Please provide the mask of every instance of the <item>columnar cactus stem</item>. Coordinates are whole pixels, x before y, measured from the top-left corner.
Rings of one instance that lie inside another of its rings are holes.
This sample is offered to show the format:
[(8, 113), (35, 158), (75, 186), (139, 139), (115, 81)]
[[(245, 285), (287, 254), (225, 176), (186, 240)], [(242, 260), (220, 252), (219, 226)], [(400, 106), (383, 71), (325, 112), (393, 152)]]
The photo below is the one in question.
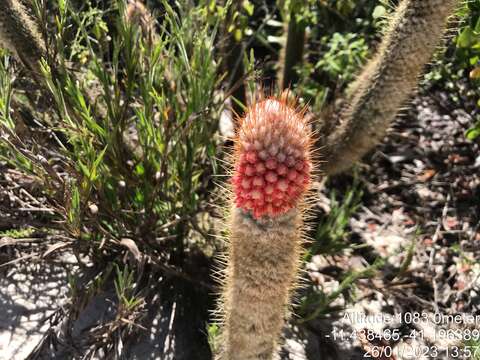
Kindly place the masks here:
[(285, 96), (280, 99), (269, 98), (251, 106), (242, 122), (236, 138), (235, 165), (233, 178), (234, 204), (231, 217), (227, 272), (223, 295), (223, 350), (220, 358), (226, 360), (249, 360), (272, 359), (287, 313), (291, 290), (297, 276), (302, 235), (302, 199), (310, 183), (311, 161), (309, 153), (311, 134), (302, 112), (297, 111), (289, 104)]
[(340, 114), (340, 122), (326, 140), (322, 156), (325, 163), (322, 169), (327, 175), (343, 171), (358, 160), (382, 140), (395, 116), (415, 88), (424, 66), (430, 59), (440, 43), (446, 27), (448, 17), (452, 15), (460, 0), (403, 0), (396, 11), (377, 54), (366, 66), (349, 91), (348, 104)]
[(280, 59), (281, 66), (279, 70), (279, 83), (282, 89), (287, 89), (297, 83), (298, 77), (295, 67), (301, 64), (304, 52), (306, 33), (305, 24), (300, 20), (296, 19), (296, 14), (293, 10), (290, 15), (290, 19), (288, 23), (286, 43), (281, 52)]
[(46, 52), (38, 25), (29, 13), (25, 5), (25, 1), (13, 0), (0, 0), (1, 9), (0, 14), (0, 45), (4, 46), (14, 53), (22, 62), (26, 66), (34, 73), (40, 73), (39, 64), (40, 59), (45, 56)]

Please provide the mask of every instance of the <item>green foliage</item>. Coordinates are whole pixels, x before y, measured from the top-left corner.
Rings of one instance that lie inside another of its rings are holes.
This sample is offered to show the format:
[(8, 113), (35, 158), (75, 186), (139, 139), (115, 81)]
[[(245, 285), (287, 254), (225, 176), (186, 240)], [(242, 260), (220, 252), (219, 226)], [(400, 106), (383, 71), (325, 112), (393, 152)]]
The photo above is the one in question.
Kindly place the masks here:
[(416, 248), (416, 238), (414, 238), (411, 242), (407, 249), (405, 257), (398, 270), (395, 275), (396, 279), (401, 277), (406, 273), (410, 266), (411, 265)]
[(332, 36), (325, 40), (328, 48), (322, 59), (319, 60), (315, 66), (315, 70), (324, 71), (329, 77), (336, 78), (341, 82), (348, 82), (352, 81), (355, 73), (364, 63), (368, 54), (368, 47), (364, 39), (357, 34), (351, 33), (342, 34), (338, 33), (334, 33)]
[[(467, 2), (468, 9), (464, 10), (463, 16), (468, 19), (457, 37), (456, 46), (457, 46), (456, 55), (457, 60), (460, 64), (459, 67), (470, 70), (470, 78), (474, 87), (478, 88), (480, 84), (480, 1)], [(480, 118), (478, 118), (478, 122), (466, 132), (466, 136), (469, 140), (473, 140), (480, 136)], [(480, 108), (480, 92), (476, 91), (477, 104)]]
[(458, 14), (461, 18), (465, 19), (462, 27), (461, 27), (454, 43), (456, 46), (456, 62), (459, 66), (463, 66), (465, 67), (477, 65), (480, 59), (480, 1), (470, 1), (465, 4)]
[[(450, 42), (445, 55), (442, 51), (442, 56), (436, 59), (430, 70), (426, 75), (423, 84), (425, 87), (430, 88), (437, 86), (446, 89), (449, 97), (451, 101), (460, 105), (466, 102), (472, 102), (476, 103), (476, 108), (480, 107), (480, 0), (472, 0), (464, 3), (457, 13), (457, 17), (461, 20), (461, 25), (456, 34), (455, 38)], [(476, 113), (477, 124), (466, 132), (466, 137), (471, 140), (476, 139), (480, 134), (480, 117)]]
[[(82, 272), (69, 275), (70, 303), (65, 307), (67, 317), (73, 319), (92, 298), (113, 282), (118, 300), (115, 319), (106, 322), (96, 332), (105, 337), (100, 343), (115, 344), (114, 336), (124, 337), (134, 331), (149, 290), (134, 277), (146, 276), (138, 263), (125, 265), (127, 248), (122, 239), (133, 239), (139, 253), (148, 254), (149, 264), (158, 263), (165, 269), (177, 265), (182, 272), (182, 259), (195, 245), (194, 238), (205, 237), (204, 243), (210, 240), (195, 221), (200, 216), (208, 218), (207, 200), (211, 190), (211, 179), (219, 170), (217, 164), (220, 139), (217, 133), (218, 121), (224, 100), (218, 90), (222, 76), (218, 68), (217, 32), (226, 10), (220, 7), (208, 8), (204, 3), (193, 7), (189, 2), (172, 8), (167, 1), (162, 1), (162, 21), (155, 30), (154, 39), (146, 36), (139, 24), (125, 17), (125, 3), (121, 1), (105, 8), (105, 4), (88, 1), (80, 3), (58, 0), (49, 5), (48, 11), (42, 11), (42, 27), (49, 36), (51, 56), (42, 60), (40, 82), (27, 92), (23, 88), (24, 82), (9, 55), (2, 52), (0, 60), (0, 158), (11, 167), (30, 175), (42, 193), (46, 205), (55, 211), (45, 226), (61, 227), (65, 235), (74, 240), (62, 246), (75, 254), (82, 269), (83, 261), (93, 262), (96, 270), (88, 282)], [(17, 232), (4, 235), (22, 235)]]
[(27, 227), (25, 228), (17, 229), (13, 229), (4, 231), (0, 231), (0, 237), (8, 237), (16, 239), (22, 238), (26, 238), (30, 236), (35, 232), (35, 228), (31, 227)]
[(304, 26), (315, 23), (315, 14), (313, 10), (316, 2), (313, 0), (286, 0), (283, 5), (280, 5), (280, 10), (284, 10), (283, 17), (286, 21), (290, 21), (290, 18), (293, 16), (297, 24), (303, 24)]
[[(49, 35), (49, 57), (42, 60), (40, 82), (25, 93), (24, 80), (8, 54), (0, 53), (0, 159), (13, 168), (31, 176), (45, 199), (45, 205), (55, 210), (44, 226), (60, 227), (70, 240), (60, 248), (76, 255), (80, 269), (69, 275), (70, 297), (62, 312), (68, 321), (64, 327), (69, 327), (89, 302), (113, 283), (118, 300), (114, 316), (86, 334), (93, 339), (89, 351), (93, 354), (102, 346), (111, 354), (115, 346), (139, 329), (146, 297), (157, 290), (146, 285), (146, 277), (161, 278), (160, 270), (183, 274), (183, 259), (198, 248), (198, 238), (203, 238), (202, 244), (212, 240), (197, 222), (199, 218), (209, 218), (208, 198), (212, 187), (211, 178), (217, 174), (221, 140), (217, 133), (218, 121), (224, 100), (220, 88), (223, 75), (219, 70), (218, 30), (226, 15), (226, 9), (203, 1), (195, 7), (190, 3), (176, 4), (174, 9), (168, 1), (162, 1), (162, 19), (151, 38), (136, 22), (125, 17), (125, 3), (121, 1), (108, 5), (92, 1), (74, 2), (60, 0), (49, 2), (48, 11), (43, 11), (43, 2), (38, 1), (44, 33)], [(139, 262), (125, 263), (132, 246), (146, 259), (148, 271)], [(22, 236), (27, 232), (7, 232), (7, 236)], [(91, 271), (85, 271), (84, 261), (93, 266)]]
[(207, 330), (208, 342), (212, 353), (214, 354), (218, 353), (219, 349), (219, 342), (220, 332), (220, 328), (217, 323), (213, 323), (211, 324), (207, 324), (206, 329)]
[(300, 307), (298, 312), (301, 314), (301, 318), (300, 323), (304, 323), (327, 314), (342, 309), (338, 305), (334, 305), (334, 303), (341, 295), (347, 300), (352, 298), (356, 281), (363, 279), (373, 278), (379, 270), (384, 266), (385, 262), (383, 259), (378, 259), (371, 265), (360, 271), (351, 270), (342, 276), (339, 286), (335, 290), (328, 292), (324, 292), (323, 289), (313, 287), (308, 289), (307, 293), (302, 297)]
[(309, 8), (309, 24), (311, 28), (308, 40), (316, 46), (307, 48), (307, 60), (298, 70), (300, 80), (297, 86), (297, 91), (312, 107), (314, 111), (320, 111), (324, 106), (334, 99), (334, 93), (344, 89), (355, 77), (370, 54), (369, 47), (370, 42), (376, 38), (376, 32), (381, 24), (377, 1), (369, 0), (359, 2), (346, 0), (347, 1), (327, 1), (317, 2)]
[(463, 344), (462, 351), (463, 353), (468, 359), (473, 360), (480, 360), (480, 340), (478, 337), (474, 336), (471, 339), (464, 341), (464, 346)]
[(232, 14), (228, 17), (227, 32), (232, 35), (233, 39), (237, 42), (241, 42), (245, 37), (248, 34), (252, 31), (249, 25), (249, 18), (253, 16), (255, 9), (255, 4), (249, 1), (250, 0), (246, 0), (241, 2), (240, 6), (236, 6), (238, 7), (228, 5)]
[(10, 79), (10, 75), (7, 70), (9, 67), (9, 57), (2, 53), (2, 60), (4, 60), (0, 62), (0, 115), (2, 119), (4, 119), (5, 126), (6, 126), (10, 129), (14, 129), (15, 125), (10, 115), (9, 108), (10, 110), (11, 101), (12, 87)]
[[(130, 236), (148, 239), (180, 232), (182, 239), (188, 232), (188, 219), (196, 214), (207, 194), (208, 178), (216, 172), (217, 120), (220, 109), (219, 97), (215, 98), (214, 92), (218, 83), (214, 41), (220, 17), (215, 13), (205, 13), (201, 7), (174, 10), (164, 1), (165, 15), (157, 40), (152, 43), (143, 37), (140, 28), (135, 24), (125, 20), (122, 2), (111, 9), (116, 20), (112, 22), (109, 13), (86, 2), (81, 11), (68, 2), (59, 2), (54, 22), (47, 24), (55, 35), (55, 49), (59, 62), (43, 62), (43, 74), (52, 98), (53, 108), (46, 115), (29, 108), (39, 119), (43, 128), (53, 130), (57, 139), (53, 148), (64, 161), (62, 165), (71, 176), (64, 178), (52, 177), (52, 160), (40, 163), (30, 155), (37, 146), (37, 136), (26, 143), (16, 137), (10, 113), (11, 85), (8, 56), (4, 56), (0, 68), (0, 123), (8, 136), (0, 142), (0, 154), (14, 166), (27, 170), (43, 180), (43, 184), (52, 191), (51, 200), (61, 217), (65, 218), (69, 231), (76, 236), (87, 230), (88, 237), (100, 241)], [(72, 60), (80, 61), (82, 77), (65, 64)], [(181, 218), (184, 223), (182, 228), (161, 226)], [(87, 210), (93, 203), (99, 209), (93, 214)], [(65, 206), (59, 206), (60, 199), (66, 199)], [(152, 246), (146, 239), (142, 246)], [(105, 61), (105, 56), (111, 56), (111, 60)], [(9, 141), (9, 136), (19, 141)]]
[(317, 226), (315, 236), (315, 240), (306, 252), (306, 261), (316, 254), (331, 255), (340, 254), (343, 250), (352, 246), (346, 242), (349, 231), (349, 222), (351, 217), (357, 210), (361, 202), (362, 192), (357, 182), (352, 187), (346, 191), (342, 199), (339, 200), (334, 190), (331, 192), (330, 205), (330, 212), (325, 216), (321, 218)]
[(121, 309), (121, 311), (130, 312), (142, 304), (143, 299), (135, 296), (134, 293), (135, 284), (134, 281), (134, 272), (129, 270), (126, 266), (122, 271), (117, 265), (115, 268), (116, 274), (115, 283), (114, 281), (115, 286), (116, 294), (119, 301), (119, 306)]

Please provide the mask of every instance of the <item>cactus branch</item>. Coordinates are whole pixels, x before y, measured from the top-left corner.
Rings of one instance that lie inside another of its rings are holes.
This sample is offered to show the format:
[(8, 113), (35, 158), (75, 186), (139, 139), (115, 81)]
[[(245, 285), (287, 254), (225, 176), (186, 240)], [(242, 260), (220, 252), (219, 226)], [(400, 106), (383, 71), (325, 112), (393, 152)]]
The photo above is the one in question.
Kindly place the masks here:
[(45, 56), (46, 50), (42, 40), (41, 33), (38, 25), (34, 18), (30, 15), (24, 1), (12, 0), (0, 0), (2, 10), (0, 12), (0, 44), (4, 46), (15, 54), (18, 59), (31, 71), (36, 74), (40, 74), (39, 63), (40, 59)]
[(232, 216), (232, 229), (227, 280), (224, 296), (225, 323), (224, 328), (224, 347), (221, 360), (268, 360), (272, 359), (284, 323), (290, 296), (290, 289), (296, 277), (301, 243), (300, 233), (301, 217), (299, 209), (293, 209), (283, 215), (273, 218), (254, 219), (239, 208), (234, 208)]
[(228, 264), (223, 293), (223, 348), (221, 360), (247, 360), (272, 359), (284, 323), (292, 287), (297, 275), (301, 243), (302, 212), (301, 208), (302, 198), (309, 185), (311, 168), (310, 153), (310, 131), (302, 113), (294, 109), (287, 101), (286, 95), (279, 100), (272, 98), (258, 102), (249, 108), (237, 133), (233, 182), (234, 204), (230, 222), (230, 241), (228, 253)]
[(322, 156), (325, 162), (322, 170), (327, 174), (334, 174), (345, 170), (358, 160), (382, 140), (399, 110), (414, 90), (424, 67), (431, 58), (440, 43), (446, 27), (448, 17), (452, 15), (460, 0), (403, 0), (398, 7), (376, 55), (366, 66), (349, 90), (350, 95), (346, 104), (339, 113), (339, 123), (324, 141)]

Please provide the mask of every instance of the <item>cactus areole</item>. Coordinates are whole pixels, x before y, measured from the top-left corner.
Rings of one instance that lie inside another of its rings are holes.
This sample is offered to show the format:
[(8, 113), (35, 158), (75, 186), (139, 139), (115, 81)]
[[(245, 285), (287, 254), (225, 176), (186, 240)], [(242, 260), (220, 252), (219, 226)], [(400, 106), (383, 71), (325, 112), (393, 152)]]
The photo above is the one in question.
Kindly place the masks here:
[(241, 121), (241, 125), (237, 134), (234, 175), (232, 179), (236, 206), (246, 211), (250, 211), (254, 218), (258, 219), (264, 216), (273, 217), (283, 214), (295, 206), (310, 184), (311, 161), (309, 156), (310, 138), (310, 131), (303, 112), (297, 110), (288, 103), (286, 94), (279, 99), (271, 98), (262, 100), (251, 106)]

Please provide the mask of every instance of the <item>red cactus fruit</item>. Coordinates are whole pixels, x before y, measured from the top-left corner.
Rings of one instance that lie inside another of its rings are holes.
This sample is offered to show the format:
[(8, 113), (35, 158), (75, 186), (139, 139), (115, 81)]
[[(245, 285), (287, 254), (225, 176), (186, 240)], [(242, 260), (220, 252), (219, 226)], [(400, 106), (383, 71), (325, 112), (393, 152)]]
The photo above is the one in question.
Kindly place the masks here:
[(274, 217), (284, 213), (295, 206), (301, 196), (307, 189), (310, 181), (311, 161), (309, 156), (310, 138), (310, 130), (303, 112), (297, 110), (288, 103), (286, 94), (279, 99), (271, 98), (260, 101), (249, 108), (241, 121), (241, 125), (237, 134), (234, 175), (232, 179), (237, 207), (252, 213), (255, 218), (266, 216)]

